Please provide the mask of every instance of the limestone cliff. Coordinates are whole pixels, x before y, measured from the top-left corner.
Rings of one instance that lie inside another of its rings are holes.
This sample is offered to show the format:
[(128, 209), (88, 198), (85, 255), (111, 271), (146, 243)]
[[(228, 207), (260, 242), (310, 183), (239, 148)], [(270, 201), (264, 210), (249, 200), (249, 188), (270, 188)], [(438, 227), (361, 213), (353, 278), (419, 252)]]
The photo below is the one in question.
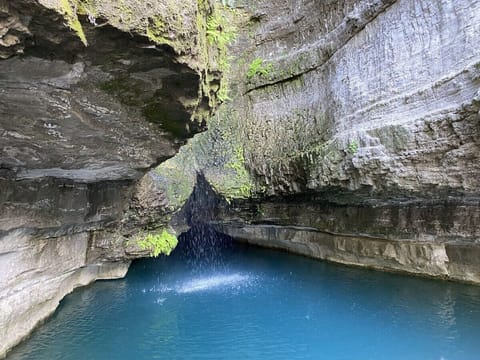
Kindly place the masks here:
[[(311, 256), (349, 264), (476, 282), (480, 282), (479, 244), (480, 240), (480, 50), (480, 2), (473, 0), (455, 1), (353, 0), (349, 1), (268, 1), (235, 3), (250, 16), (243, 19), (236, 43), (229, 49), (233, 60), (230, 74), (230, 102), (223, 106), (207, 132), (196, 136), (177, 155), (157, 170), (166, 178), (171, 177), (172, 169), (201, 172), (220, 195), (230, 199), (247, 198), (252, 200), (235, 201), (217, 221), (217, 229), (237, 238), (265, 246), (277, 247)], [(187, 183), (176, 192), (186, 194)]]

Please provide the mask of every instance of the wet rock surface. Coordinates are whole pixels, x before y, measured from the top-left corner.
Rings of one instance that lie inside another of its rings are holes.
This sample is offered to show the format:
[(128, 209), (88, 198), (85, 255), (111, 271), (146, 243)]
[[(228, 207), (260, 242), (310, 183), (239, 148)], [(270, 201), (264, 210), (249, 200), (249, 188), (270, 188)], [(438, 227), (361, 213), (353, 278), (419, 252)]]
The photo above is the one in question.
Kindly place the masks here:
[(352, 265), (361, 266), (390, 271), (397, 271), (475, 283), (480, 282), (478, 261), (474, 260), (480, 244), (480, 202), (472, 200), (468, 202), (451, 199), (442, 203), (425, 201), (410, 203), (400, 203), (377, 206), (342, 205), (331, 203), (321, 199), (273, 199), (256, 203), (248, 202), (237, 203), (230, 208), (226, 208), (219, 217), (222, 221), (213, 222), (217, 230), (240, 240), (267, 247), (278, 248), (316, 258)]

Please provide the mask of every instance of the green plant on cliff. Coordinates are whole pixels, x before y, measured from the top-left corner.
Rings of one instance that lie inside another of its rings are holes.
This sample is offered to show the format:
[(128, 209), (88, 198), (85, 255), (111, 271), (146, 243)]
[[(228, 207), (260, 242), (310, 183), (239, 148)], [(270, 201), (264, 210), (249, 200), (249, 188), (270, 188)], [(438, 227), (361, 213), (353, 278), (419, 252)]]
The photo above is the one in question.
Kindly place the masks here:
[(78, 7), (81, 2), (77, 0), (60, 0), (60, 11), (64, 17), (67, 22), (67, 24), (78, 36), (85, 46), (87, 45), (87, 40), (82, 26), (78, 18), (77, 11)]
[(151, 233), (147, 234), (145, 238), (139, 240), (138, 244), (142, 250), (149, 250), (152, 257), (156, 257), (161, 254), (170, 255), (171, 251), (175, 248), (178, 243), (177, 237), (164, 229), (161, 233), (153, 234)]
[(97, 12), (96, 0), (76, 0), (76, 7), (77, 5), (76, 11), (78, 15), (81, 15), (88, 16), (91, 23), (95, 24), (95, 17), (98, 15)]
[(353, 155), (357, 153), (358, 151), (359, 146), (357, 142), (355, 140), (351, 140), (348, 145), (348, 152), (352, 154)]
[(245, 161), (243, 148), (238, 144), (233, 150), (233, 155), (230, 161), (226, 164), (226, 168), (233, 169), (236, 173), (236, 179), (240, 185), (238, 189), (238, 195), (242, 197), (246, 197), (250, 196), (252, 192), (253, 186), (250, 180), (250, 177), (245, 165)]
[(225, 55), (225, 56), (220, 57), (218, 60), (218, 66), (224, 75), (222, 79), (221, 80), (220, 87), (217, 93), (217, 96), (220, 101), (223, 102), (230, 100), (231, 100), (228, 93), (229, 93), (229, 86), (227, 78), (228, 74), (228, 72), (230, 69), (230, 62), (231, 58)]
[(162, 18), (158, 16), (148, 20), (149, 22), (146, 30), (146, 34), (149, 39), (154, 42), (158, 44), (171, 44), (171, 42), (166, 36), (166, 27), (164, 22)]
[(226, 17), (224, 16), (217, 10), (214, 14), (210, 15), (207, 21), (207, 27), (206, 32), (207, 38), (210, 44), (214, 44), (220, 48), (218, 49), (223, 49), (234, 40), (236, 36), (236, 32), (234, 28), (228, 22)]
[(227, 47), (236, 39), (236, 29), (229, 20), (229, 15), (231, 15), (232, 10), (225, 8), (219, 9), (217, 8), (212, 15), (208, 17), (206, 25), (206, 36), (209, 44), (217, 49), (217, 53), (216, 60), (218, 68), (223, 74), (223, 77), (220, 83), (220, 87), (217, 93), (218, 98), (222, 103), (230, 99), (228, 95), (228, 85), (227, 76), (231, 66), (230, 63), (231, 59), (227, 54)]
[(270, 63), (266, 64), (263, 59), (259, 58), (255, 58), (250, 64), (247, 73), (247, 79), (250, 80), (255, 76), (263, 76), (265, 77), (274, 71), (273, 64)]

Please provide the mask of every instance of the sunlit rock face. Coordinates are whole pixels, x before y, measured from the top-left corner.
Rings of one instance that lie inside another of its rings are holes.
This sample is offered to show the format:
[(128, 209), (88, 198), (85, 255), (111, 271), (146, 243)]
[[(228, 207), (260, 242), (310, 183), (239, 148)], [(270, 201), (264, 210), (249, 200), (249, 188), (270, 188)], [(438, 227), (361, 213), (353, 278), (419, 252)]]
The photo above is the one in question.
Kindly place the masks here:
[[(391, 196), (433, 197), (451, 195), (478, 195), (480, 187), (479, 126), (480, 49), (475, 45), (479, 39), (480, 5), (475, 1), (354, 1), (332, 2), (309, 1), (305, 4), (284, 2), (278, 7), (263, 1), (257, 11), (263, 15), (256, 34), (255, 55), (272, 64), (270, 75), (256, 77), (248, 84), (245, 109), (246, 131), (256, 151), (247, 151), (250, 169), (265, 185), (268, 192), (277, 194), (324, 190), (331, 187), (367, 198)], [(307, 14), (319, 14), (313, 18)]]
[[(204, 128), (211, 102), (204, 88), (208, 71), (204, 55), (200, 51), (204, 35), (200, 20), (206, 21), (209, 1), (200, 8), (195, 1), (179, 4), (160, 1), (149, 7), (142, 1), (124, 1), (120, 9), (117, 1), (107, 1), (79, 16), (78, 30), (66, 6), (80, 13), (80, 1), (0, 1), (0, 154), (0, 288), (0, 357), (54, 310), (63, 296), (75, 288), (98, 279), (124, 276), (132, 258), (149, 255), (131, 241), (143, 229), (165, 226), (170, 213), (162, 191), (156, 187), (147, 171), (175, 154), (186, 139)], [(189, 22), (171, 24), (159, 22), (183, 15)]]

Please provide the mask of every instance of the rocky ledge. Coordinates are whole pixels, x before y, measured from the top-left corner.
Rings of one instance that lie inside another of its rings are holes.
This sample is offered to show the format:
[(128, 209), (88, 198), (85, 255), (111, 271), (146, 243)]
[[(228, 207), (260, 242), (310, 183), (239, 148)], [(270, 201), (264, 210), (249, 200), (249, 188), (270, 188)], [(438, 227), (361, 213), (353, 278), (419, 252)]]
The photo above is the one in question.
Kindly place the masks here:
[(413, 274), (480, 284), (480, 264), (478, 260), (480, 253), (480, 199), (469, 201), (451, 199), (442, 203), (427, 201), (420, 201), (372, 206), (334, 204), (318, 197), (309, 198), (273, 199), (256, 203), (238, 203), (217, 216), (217, 222), (211, 222), (219, 232), (229, 235), (241, 241), (262, 246), (282, 249), (292, 252), (324, 260), (387, 271), (402, 272)]

